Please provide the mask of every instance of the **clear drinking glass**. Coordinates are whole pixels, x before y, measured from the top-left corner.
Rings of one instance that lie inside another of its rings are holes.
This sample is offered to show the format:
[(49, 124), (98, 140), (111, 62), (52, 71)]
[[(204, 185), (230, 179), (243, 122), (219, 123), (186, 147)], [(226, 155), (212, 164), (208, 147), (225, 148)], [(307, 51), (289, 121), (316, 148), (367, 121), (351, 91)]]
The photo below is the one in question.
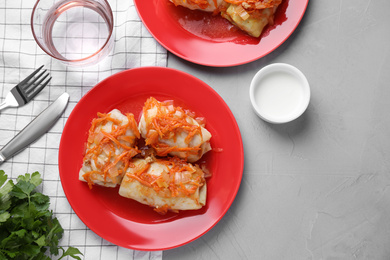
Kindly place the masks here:
[(95, 64), (109, 54), (113, 45), (113, 14), (109, 3), (105, 0), (38, 0), (34, 6), (31, 18), (31, 26), (33, 35), (40, 48), (52, 57), (61, 61), (69, 65), (91, 65)]

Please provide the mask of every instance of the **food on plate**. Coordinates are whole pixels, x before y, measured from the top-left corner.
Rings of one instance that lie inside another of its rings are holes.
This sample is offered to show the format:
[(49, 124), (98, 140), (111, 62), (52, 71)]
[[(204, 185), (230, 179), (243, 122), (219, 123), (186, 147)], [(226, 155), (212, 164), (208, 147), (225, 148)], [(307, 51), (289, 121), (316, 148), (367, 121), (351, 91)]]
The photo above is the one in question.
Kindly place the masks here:
[(221, 15), (242, 30), (246, 32), (250, 35), (254, 37), (259, 37), (264, 29), (267, 25), (273, 25), (274, 21), (274, 15), (278, 7), (282, 0), (267, 1), (255, 0), (240, 1), (236, 0), (224, 0), (229, 3), (227, 8), (221, 11)]
[(130, 164), (133, 157), (140, 152), (136, 146), (137, 141), (140, 137), (136, 121), (133, 114), (129, 113), (125, 115), (115, 108), (107, 114), (101, 113), (97, 113), (98, 118), (93, 119), (92, 124), (89, 130), (85, 155), (83, 159), (83, 164), (79, 172), (79, 180), (87, 182), (90, 188), (95, 184), (108, 187), (114, 187), (121, 183), (123, 176)]
[(204, 11), (212, 12), (216, 14), (220, 13), (222, 17), (226, 19), (236, 26), (250, 35), (254, 37), (259, 37), (267, 25), (273, 25), (274, 21), (274, 15), (279, 5), (281, 4), (282, 0), (216, 0), (169, 0), (176, 5), (180, 5), (193, 10), (196, 9)]
[(106, 114), (98, 113), (97, 118), (93, 119), (89, 132), (83, 164), (79, 172), (79, 180), (87, 182), (91, 189), (94, 184), (109, 187), (119, 187), (119, 195), (153, 207), (158, 213), (165, 214), (168, 210), (172, 211), (201, 209), (206, 203), (207, 186), (205, 178), (211, 176), (203, 160), (200, 166), (192, 163), (200, 159), (202, 155), (211, 149), (210, 143), (211, 133), (204, 128), (205, 118), (195, 118), (194, 113), (177, 106), (173, 106), (173, 101), (159, 101), (153, 97), (149, 97), (142, 108), (139, 125), (132, 113), (122, 114), (117, 108)]
[(179, 5), (187, 8), (193, 10), (200, 10), (210, 12), (214, 12), (218, 11), (220, 7), (224, 0), (169, 0), (177, 6)]
[(142, 115), (139, 124), (139, 130), (147, 145), (151, 146), (156, 152), (157, 156), (163, 157), (169, 155), (185, 159), (189, 162), (194, 162), (198, 160), (207, 152), (211, 150), (210, 140), (211, 136), (210, 132), (204, 127), (204, 118), (195, 118), (194, 114), (189, 111), (177, 106), (174, 106), (172, 101), (168, 101), (160, 102), (151, 96), (144, 104)]
[(175, 157), (169, 157), (158, 159), (152, 157), (148, 157), (144, 159), (135, 159), (133, 165), (127, 169), (119, 190), (120, 195), (137, 201), (143, 204), (153, 207), (155, 211), (164, 214), (169, 210), (176, 212), (180, 210), (193, 210), (202, 208), (206, 203), (207, 186), (205, 178), (207, 174), (197, 165), (190, 164), (183, 159)]

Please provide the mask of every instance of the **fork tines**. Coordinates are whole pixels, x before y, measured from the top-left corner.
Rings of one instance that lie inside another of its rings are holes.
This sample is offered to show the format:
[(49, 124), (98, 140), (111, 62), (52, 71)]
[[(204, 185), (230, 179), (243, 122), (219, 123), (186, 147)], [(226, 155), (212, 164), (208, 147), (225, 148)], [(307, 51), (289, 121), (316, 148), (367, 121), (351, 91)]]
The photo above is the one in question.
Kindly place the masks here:
[[(32, 99), (48, 84), (52, 77), (49, 77), (49, 74), (46, 69), (40, 72), (43, 67), (43, 65), (37, 69), (17, 85), (16, 88), (18, 90), (25, 102), (29, 102)], [(39, 71), (40, 73), (38, 74)]]
[(24, 105), (33, 99), (49, 82), (51, 78), (46, 70), (40, 71), (43, 67), (42, 65), (26, 78), (10, 90), (6, 96), (4, 101), (0, 103), (0, 111), (6, 108), (11, 107), (19, 107)]

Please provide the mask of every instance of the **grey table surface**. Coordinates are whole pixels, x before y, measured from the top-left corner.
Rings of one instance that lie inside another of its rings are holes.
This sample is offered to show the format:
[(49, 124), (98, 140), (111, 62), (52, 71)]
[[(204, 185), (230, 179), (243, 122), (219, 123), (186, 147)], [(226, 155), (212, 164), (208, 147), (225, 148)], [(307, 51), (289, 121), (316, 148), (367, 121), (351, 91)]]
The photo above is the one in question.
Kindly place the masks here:
[[(390, 1), (337, 0), (331, 1), (311, 0), (300, 24), (291, 37), (272, 53), (258, 60), (245, 65), (223, 68), (208, 67), (190, 63), (169, 53), (168, 66), (187, 72), (199, 78), (216, 90), (229, 106), (235, 116), (242, 135), (245, 157), (245, 165), (240, 189), (229, 211), (215, 227), (197, 240), (178, 248), (164, 251), (163, 259), (390, 259), (390, 46)], [(297, 67), (306, 75), (311, 87), (311, 101), (304, 115), (291, 123), (275, 125), (264, 122), (253, 112), (249, 98), (249, 85), (256, 72), (266, 65), (278, 62), (288, 63)]]

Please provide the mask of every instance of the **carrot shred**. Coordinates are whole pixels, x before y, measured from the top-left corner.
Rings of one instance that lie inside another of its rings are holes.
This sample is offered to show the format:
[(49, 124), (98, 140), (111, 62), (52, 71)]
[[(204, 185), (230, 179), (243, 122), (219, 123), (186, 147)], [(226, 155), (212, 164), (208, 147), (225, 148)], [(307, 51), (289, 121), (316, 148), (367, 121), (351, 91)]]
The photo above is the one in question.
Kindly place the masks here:
[(127, 174), (127, 176), (132, 178), (136, 180), (142, 184), (143, 185), (144, 185), (148, 187), (152, 187), (152, 185), (151, 184), (140, 177), (133, 174)]
[(83, 178), (87, 181), (89, 188), (92, 189), (92, 187), (94, 184), (91, 178), (91, 175), (97, 173), (99, 174), (101, 172), (97, 171), (92, 171), (88, 172), (84, 174), (83, 173)]
[(155, 207), (153, 210), (162, 215), (164, 215), (168, 212), (169, 208), (169, 207), (166, 203), (164, 206), (160, 207)]

